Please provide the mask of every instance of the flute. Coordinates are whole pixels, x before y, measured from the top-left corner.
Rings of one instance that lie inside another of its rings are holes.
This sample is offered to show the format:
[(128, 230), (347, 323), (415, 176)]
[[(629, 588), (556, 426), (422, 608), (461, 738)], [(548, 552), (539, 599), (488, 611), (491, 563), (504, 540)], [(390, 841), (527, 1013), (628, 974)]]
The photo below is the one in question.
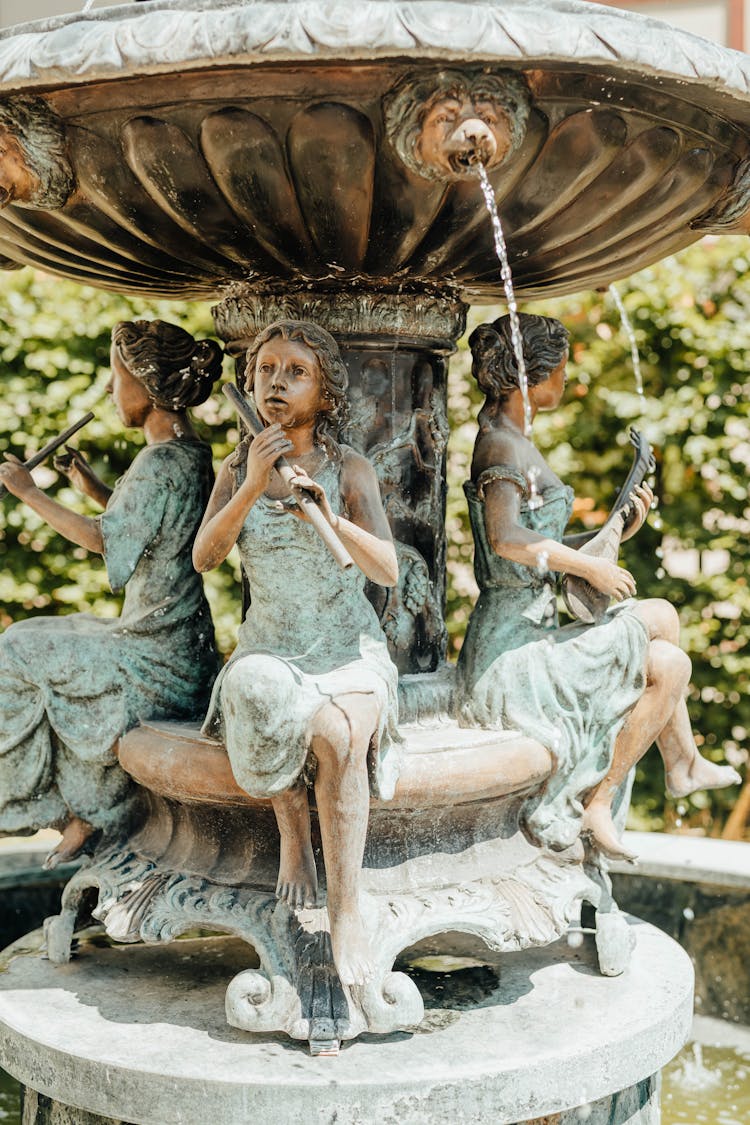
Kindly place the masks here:
[[(354, 565), (352, 558), (312, 497), (302, 491), (296, 494), (297, 502), (341, 568), (348, 569)], [(263, 426), (253, 410), (234, 385), (224, 384), (223, 391), (245, 424), (253, 435), (257, 435), (263, 431)], [(292, 482), (297, 475), (283, 454), (275, 462), (274, 466), (284, 482), (291, 488)]]
[[(95, 416), (93, 412), (89, 412), (59, 435), (46, 444), (43, 448), (23, 463), (24, 467), (28, 470), (32, 470), (43, 462), (48, 457), (64, 444), (77, 432), (91, 421)], [(0, 497), (4, 496), (8, 490), (0, 484)]]

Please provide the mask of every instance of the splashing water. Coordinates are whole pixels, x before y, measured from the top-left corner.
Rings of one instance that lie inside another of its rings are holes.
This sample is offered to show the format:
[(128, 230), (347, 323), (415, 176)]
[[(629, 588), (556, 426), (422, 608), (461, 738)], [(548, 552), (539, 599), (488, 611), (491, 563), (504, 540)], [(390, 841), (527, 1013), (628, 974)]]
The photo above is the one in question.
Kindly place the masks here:
[(633, 369), (637, 392), (642, 408), (645, 402), (645, 395), (640, 361), (640, 357), (633, 327), (619, 292), (615, 285), (611, 284), (608, 289), (620, 317), (622, 329), (629, 342)]
[(483, 164), (479, 163), (477, 167), (481, 188), (492, 225), (495, 249), (501, 268), (501, 273), (511, 327), (511, 337), (519, 374), (519, 383), (524, 407), (524, 436), (529, 437), (531, 433), (532, 417), (527, 374), (523, 351), (523, 346), (517, 304), (514, 291), (512, 277), (503, 230), (492, 188)]

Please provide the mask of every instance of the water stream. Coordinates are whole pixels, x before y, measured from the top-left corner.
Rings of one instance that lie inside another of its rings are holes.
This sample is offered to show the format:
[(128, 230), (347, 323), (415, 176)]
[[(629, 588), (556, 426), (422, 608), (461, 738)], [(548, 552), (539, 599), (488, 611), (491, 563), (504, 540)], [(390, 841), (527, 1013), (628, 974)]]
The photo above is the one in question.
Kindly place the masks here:
[(640, 356), (633, 327), (617, 287), (613, 283), (609, 287), (610, 295), (619, 313), (622, 329), (629, 343), (636, 388), (642, 409), (645, 404), (644, 386), (640, 362)]
[(532, 417), (527, 375), (517, 305), (505, 238), (492, 187), (483, 164), (479, 163), (477, 167), (481, 188), (492, 225), (495, 249), (501, 268), (501, 274), (511, 328), (511, 337), (519, 374), (519, 382), (524, 408), (524, 433), (527, 438), (531, 436)]

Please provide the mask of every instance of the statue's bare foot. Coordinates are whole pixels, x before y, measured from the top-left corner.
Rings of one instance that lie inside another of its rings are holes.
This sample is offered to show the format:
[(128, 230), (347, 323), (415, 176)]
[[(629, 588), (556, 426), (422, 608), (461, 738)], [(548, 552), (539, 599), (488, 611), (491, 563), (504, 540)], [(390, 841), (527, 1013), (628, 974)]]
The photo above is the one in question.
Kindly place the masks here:
[(372, 976), (374, 970), (370, 945), (361, 917), (358, 910), (338, 912), (334, 916), (329, 910), (331, 925), (331, 938), (334, 962), (342, 984), (346, 986), (364, 985)]
[(77, 817), (72, 817), (62, 830), (62, 839), (53, 851), (45, 859), (43, 866), (46, 870), (53, 870), (61, 864), (72, 860), (79, 854), (86, 842), (95, 831), (94, 826)]
[(618, 837), (611, 815), (610, 809), (603, 805), (593, 803), (584, 810), (582, 821), (582, 831), (590, 835), (599, 851), (608, 858), (633, 863), (637, 862), (637, 856), (625, 848)]
[(678, 764), (670, 771), (666, 773), (666, 788), (670, 796), (677, 798), (684, 797), (699, 790), (722, 788), (742, 783), (741, 775), (730, 765), (718, 765), (704, 758), (697, 752), (687, 765)]
[(313, 908), (316, 904), (318, 886), (316, 865), (312, 848), (309, 842), (301, 844), (294, 840), (285, 840), (282, 835), (280, 854), (280, 864), (276, 892), (276, 896), (292, 909)]

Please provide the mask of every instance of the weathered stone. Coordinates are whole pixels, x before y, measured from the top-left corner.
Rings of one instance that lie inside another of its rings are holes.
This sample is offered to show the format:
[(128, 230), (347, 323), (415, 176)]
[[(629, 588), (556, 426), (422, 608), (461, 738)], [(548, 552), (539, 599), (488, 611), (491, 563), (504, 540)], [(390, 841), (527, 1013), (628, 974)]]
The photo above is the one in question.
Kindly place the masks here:
[(653, 1076), (686, 1040), (691, 1020), (692, 977), (688, 957), (660, 931), (630, 919), (637, 936), (636, 954), (626, 974), (616, 978), (598, 977), (591, 943), (573, 948), (566, 942), (509, 957), (465, 947), (462, 961), (434, 962), (423, 947), (402, 963), (422, 992), (426, 1013), (419, 1026), (375, 1042), (362, 1040), (342, 1051), (337, 1060), (316, 1057), (278, 1037), (257, 1038), (226, 1028), (222, 1010), (225, 977), (247, 964), (247, 946), (226, 937), (186, 941), (173, 948), (82, 943), (78, 958), (60, 971), (37, 956), (18, 956), (0, 976), (0, 1065), (49, 1098), (118, 1120), (147, 1125), (205, 1125), (206, 1121), (328, 1125), (335, 1121), (356, 1125), (403, 1122), (412, 1125), (439, 1125), (469, 1120), (509, 1125), (561, 1114), (561, 1125), (574, 1125), (573, 1107), (592, 1103), (592, 1122), (656, 1125)]

